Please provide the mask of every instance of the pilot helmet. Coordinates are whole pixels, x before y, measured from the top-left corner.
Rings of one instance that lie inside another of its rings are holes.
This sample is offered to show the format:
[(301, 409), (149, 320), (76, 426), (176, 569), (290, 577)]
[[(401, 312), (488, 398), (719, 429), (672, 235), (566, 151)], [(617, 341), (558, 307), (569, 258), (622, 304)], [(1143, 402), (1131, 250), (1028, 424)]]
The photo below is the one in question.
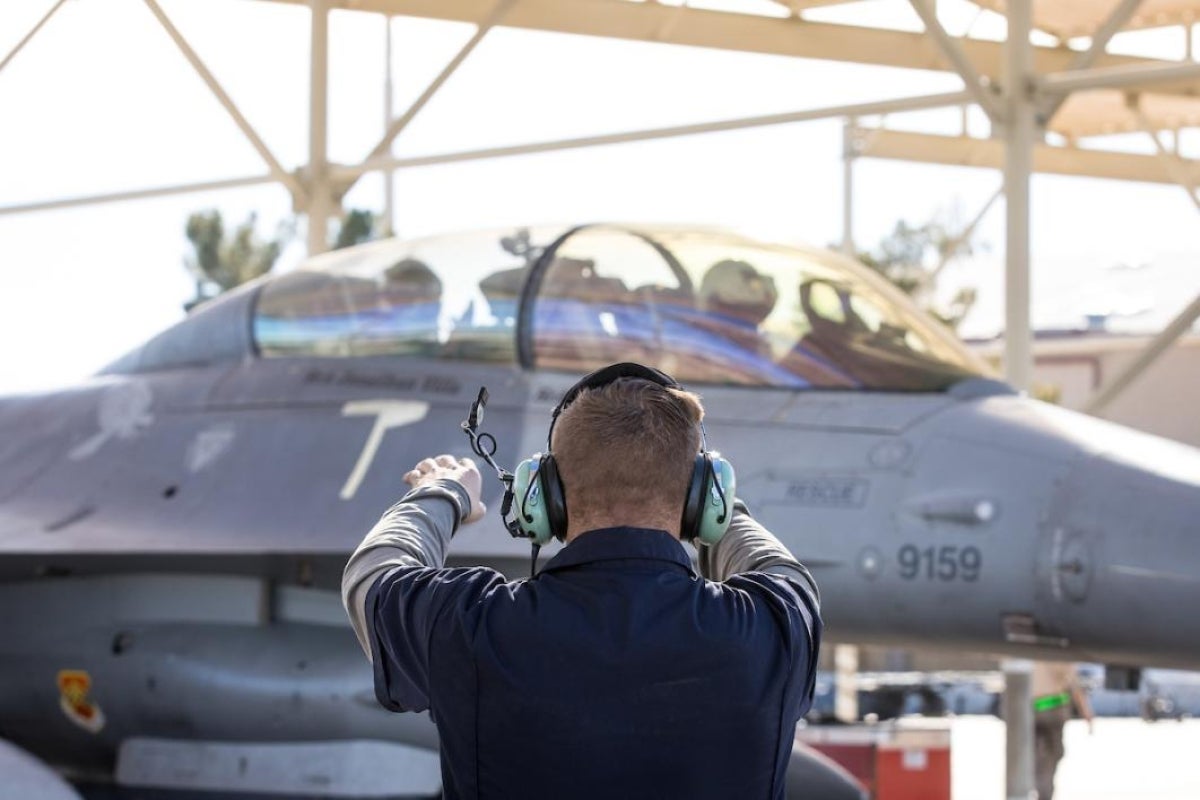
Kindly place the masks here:
[(714, 264), (703, 277), (699, 289), (701, 309), (736, 317), (757, 325), (766, 318), (774, 307), (778, 298), (778, 292), (773, 278), (762, 273), (745, 261), (726, 259)]

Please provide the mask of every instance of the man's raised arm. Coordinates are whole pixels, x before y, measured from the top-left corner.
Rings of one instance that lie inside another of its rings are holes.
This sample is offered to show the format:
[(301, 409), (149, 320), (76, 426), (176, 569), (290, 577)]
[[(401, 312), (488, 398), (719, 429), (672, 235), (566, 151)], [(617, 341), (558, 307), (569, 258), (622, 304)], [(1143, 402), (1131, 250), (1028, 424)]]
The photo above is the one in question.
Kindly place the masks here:
[(819, 592), (810, 572), (787, 550), (777, 538), (751, 517), (745, 504), (740, 500), (735, 500), (732, 520), (728, 532), (714, 545), (698, 548), (700, 572), (703, 576), (714, 581), (724, 581), (736, 574), (747, 572), (763, 572), (791, 579), (807, 592), (813, 603), (813, 611), (819, 610)]
[(414, 488), (386, 512), (353, 553), (344, 570), (342, 585), (343, 601), (355, 632), (367, 656), (371, 658), (371, 621), (365, 605), (369, 590), (384, 574), (396, 568), (439, 568), (443, 566), (450, 539), (461, 523), (479, 519), (484, 510), (479, 498), (481, 477), (470, 459), (459, 460), (446, 455), (421, 461), (404, 479)]

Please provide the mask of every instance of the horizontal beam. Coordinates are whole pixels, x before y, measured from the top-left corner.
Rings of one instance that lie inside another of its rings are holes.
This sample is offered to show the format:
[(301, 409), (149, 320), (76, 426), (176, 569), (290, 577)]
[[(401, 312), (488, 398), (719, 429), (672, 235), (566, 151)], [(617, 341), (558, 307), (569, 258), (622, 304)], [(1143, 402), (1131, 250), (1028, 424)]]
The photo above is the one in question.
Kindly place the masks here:
[(860, 0), (769, 0), (774, 4), (786, 9), (790, 12), (798, 14), (811, 9), (839, 5), (854, 2), (858, 2)]
[(238, 188), (275, 183), (276, 179), (272, 174), (239, 178), (224, 179), (166, 187), (162, 187), (83, 196), (0, 207), (0, 216), (11, 215), (108, 203), (140, 200), (180, 194)]
[[(357, 165), (331, 166), (331, 176), (337, 180), (351, 181), (371, 171), (408, 168), (575, 149), (612, 144), (642, 141), (850, 116), (870, 116), (960, 105), (971, 101), (967, 91), (957, 92), (918, 96), (736, 119), (510, 146), (404, 158), (387, 157), (371, 159)], [(266, 184), (276, 182), (276, 176), (265, 175), (79, 197), (0, 207), (0, 216), (90, 205), (152, 198), (162, 196)]]
[(971, 95), (964, 91), (805, 110), (801, 111), (600, 135), (414, 157), (389, 157), (370, 159), (361, 164), (338, 167), (333, 172), (338, 179), (352, 180), (370, 171), (400, 169), (560, 151), (694, 135), (852, 116), (865, 116), (897, 113), (959, 105), (970, 102)]
[[(502, 25), (512, 28), (786, 56), (901, 68), (944, 71), (952, 69), (934, 41), (923, 33), (708, 10), (624, 0), (521, 0), (506, 16)], [(490, 12), (494, 0), (329, 0), (332, 8), (480, 24)], [(1004, 43), (965, 38), (959, 40), (963, 53), (981, 74), (998, 83), (1002, 72)], [(1069, 71), (1079, 52), (1063, 47), (1033, 47), (1036, 73)], [(1158, 65), (1172, 62), (1106, 53), (1096, 57), (1097, 66)], [(1173, 89), (1182, 93), (1200, 94), (1200, 78)], [(310, 0), (267, 0), (306, 6)]]
[(1076, 91), (1107, 88), (1146, 87), (1158, 90), (1178, 84), (1191, 84), (1200, 78), (1200, 62), (1176, 62), (1170, 63), (1131, 65), (1059, 72), (1042, 75), (1037, 81), (1037, 88), (1047, 94), (1068, 94)]
[[(866, 128), (861, 156), (926, 163), (999, 169), (1003, 167), (1004, 147), (1002, 140), (944, 136)], [(1033, 163), (1035, 172), (1040, 173), (1167, 184), (1177, 184), (1178, 180), (1161, 160), (1155, 156), (1055, 146), (1035, 145)], [(1200, 162), (1180, 159), (1177, 167), (1194, 182), (1200, 181)]]

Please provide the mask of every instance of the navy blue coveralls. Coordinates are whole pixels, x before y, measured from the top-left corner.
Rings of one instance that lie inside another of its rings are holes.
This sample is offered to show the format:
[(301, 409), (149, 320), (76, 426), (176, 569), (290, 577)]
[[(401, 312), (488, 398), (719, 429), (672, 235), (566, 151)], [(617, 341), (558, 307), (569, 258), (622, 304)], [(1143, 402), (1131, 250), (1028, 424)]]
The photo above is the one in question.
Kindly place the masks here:
[(811, 703), (820, 621), (815, 599), (799, 581), (763, 572), (744, 572), (719, 583), (704, 580), (695, 572), (683, 544), (663, 530), (612, 528), (583, 533), (557, 554), (533, 580), (508, 582), (492, 568), (399, 567), (380, 576), (367, 593), (366, 608), (377, 698), (389, 710), (430, 711), (439, 731), (445, 798), (782, 798), (795, 725)]

